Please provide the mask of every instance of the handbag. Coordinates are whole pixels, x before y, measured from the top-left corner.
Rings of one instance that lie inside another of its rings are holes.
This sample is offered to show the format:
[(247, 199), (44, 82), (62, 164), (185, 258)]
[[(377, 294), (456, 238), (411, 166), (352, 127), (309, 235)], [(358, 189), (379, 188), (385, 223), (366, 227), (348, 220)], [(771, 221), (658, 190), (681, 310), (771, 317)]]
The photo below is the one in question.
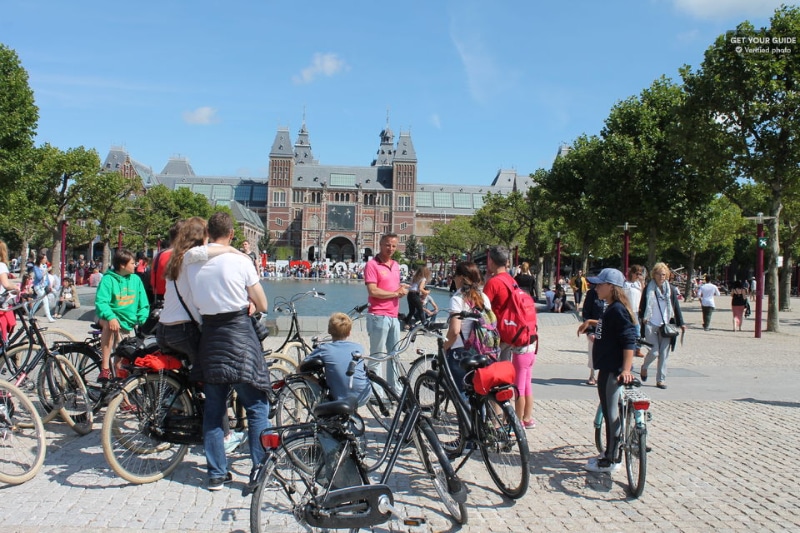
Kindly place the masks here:
[[(663, 323), (659, 328), (660, 335), (665, 338), (677, 338), (680, 334), (680, 328), (673, 324), (669, 323)], [(663, 312), (661, 308), (659, 299), (657, 294), (653, 296), (655, 296), (660, 313), (663, 319)]]

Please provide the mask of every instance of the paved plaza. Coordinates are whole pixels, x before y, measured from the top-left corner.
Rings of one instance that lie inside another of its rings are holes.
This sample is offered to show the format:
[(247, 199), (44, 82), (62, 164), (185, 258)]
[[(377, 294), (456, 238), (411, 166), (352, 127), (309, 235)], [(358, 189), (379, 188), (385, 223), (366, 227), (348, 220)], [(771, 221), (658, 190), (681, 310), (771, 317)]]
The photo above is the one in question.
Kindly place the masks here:
[[(800, 363), (800, 300), (793, 298), (794, 311), (780, 314), (782, 333), (753, 338), (754, 320), (747, 320), (744, 332), (733, 332), (728, 297), (721, 297), (709, 331), (702, 331), (699, 303), (684, 303), (684, 316), (690, 325), (683, 344), (670, 358), (666, 391), (655, 388), (655, 366), (643, 390), (651, 397), (653, 418), (648, 427), (648, 476), (644, 494), (637, 501), (627, 497), (624, 468), (613, 475), (584, 473), (582, 466), (594, 454), (592, 419), (597, 405), (597, 388), (583, 384), (588, 376), (586, 340), (575, 335), (578, 323), (574, 315), (540, 314), (541, 347), (534, 370), (535, 417), (539, 426), (527, 432), (531, 451), (531, 486), (526, 496), (516, 502), (503, 498), (493, 486), (477, 453), (460, 472), (469, 485), (469, 522), (462, 531), (654, 531), (663, 532), (748, 531), (800, 531)], [(246, 452), (233, 454), (234, 485), (214, 494), (205, 490), (205, 461), (201, 448), (194, 448), (170, 478), (147, 485), (131, 485), (115, 475), (102, 457), (99, 420), (90, 436), (78, 437), (61, 423), (48, 424), (49, 443), (45, 466), (36, 478), (24, 485), (0, 487), (0, 526), (4, 532), (41, 532), (49, 529), (60, 532), (196, 531), (249, 532), (249, 499), (240, 495), (251, 466)], [(401, 461), (394, 477), (395, 498), (412, 516), (425, 516), (427, 524), (416, 531), (455, 531), (430, 484), (420, 476), (412, 461)], [(55, 325), (81, 338), (88, 329), (87, 321), (63, 319)], [(366, 345), (366, 333), (359, 322), (352, 338)], [(419, 339), (417, 346), (431, 348), (431, 339)], [(404, 529), (390, 524), (375, 531)], [(275, 531), (291, 530), (276, 524)], [(637, 374), (641, 359), (634, 361)]]

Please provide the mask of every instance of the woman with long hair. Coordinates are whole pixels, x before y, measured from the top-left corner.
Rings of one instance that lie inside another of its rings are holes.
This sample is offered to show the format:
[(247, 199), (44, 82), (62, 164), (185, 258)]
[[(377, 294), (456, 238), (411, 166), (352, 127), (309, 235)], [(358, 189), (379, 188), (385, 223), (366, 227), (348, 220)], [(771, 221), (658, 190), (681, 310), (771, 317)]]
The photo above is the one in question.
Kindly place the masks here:
[(676, 338), (671, 338), (663, 335), (661, 329), (662, 324), (673, 323), (684, 332), (686, 328), (678, 300), (678, 289), (668, 281), (670, 271), (665, 263), (661, 262), (655, 265), (651, 271), (652, 278), (648, 283), (642, 295), (639, 312), (639, 318), (643, 329), (642, 333), (648, 343), (652, 345), (645, 358), (640, 371), (641, 380), (645, 382), (648, 378), (648, 367), (657, 357), (657, 388), (666, 389), (667, 362), (670, 352), (674, 350), (676, 343)]
[(409, 285), (407, 297), (408, 307), (408, 312), (405, 323), (405, 329), (409, 329), (414, 325), (415, 321), (421, 322), (425, 322), (425, 315), (423, 305), (424, 300), (431, 291), (425, 287), (427, 282), (431, 277), (430, 270), (427, 266), (420, 266), (414, 274)]
[(631, 372), (638, 333), (636, 325), (636, 316), (631, 309), (624, 289), (625, 277), (621, 272), (615, 269), (607, 268), (602, 270), (598, 276), (588, 278), (589, 283), (593, 284), (598, 297), (606, 302), (605, 310), (599, 320), (587, 320), (579, 327), (578, 334), (584, 333), (590, 326), (595, 326), (595, 337), (592, 354), (594, 367), (597, 371), (598, 394), (602, 411), (606, 421), (606, 441), (608, 445), (603, 456), (590, 459), (584, 469), (593, 472), (613, 472), (619, 468), (619, 464), (615, 462), (617, 447), (621, 431), (621, 422), (618, 406), (621, 384), (629, 383), (634, 379)]
[(453, 277), (456, 290), (450, 300), (450, 315), (449, 326), (444, 344), (448, 364), (459, 388), (463, 394), (465, 372), (461, 367), (459, 362), (464, 354), (464, 339), (468, 338), (476, 320), (463, 320), (457, 316), (461, 311), (470, 311), (474, 308), (482, 310), (492, 308), (489, 299), (481, 290), (482, 276), (476, 264), (472, 262), (461, 262), (456, 265)]

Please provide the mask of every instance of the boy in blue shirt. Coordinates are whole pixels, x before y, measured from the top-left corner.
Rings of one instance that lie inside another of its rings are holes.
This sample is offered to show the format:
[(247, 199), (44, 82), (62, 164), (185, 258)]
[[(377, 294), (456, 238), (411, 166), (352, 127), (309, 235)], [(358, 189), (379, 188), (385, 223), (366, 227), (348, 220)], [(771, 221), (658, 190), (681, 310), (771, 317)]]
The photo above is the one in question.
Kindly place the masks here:
[(352, 388), (351, 384), (351, 376), (347, 376), (347, 370), (352, 360), (352, 352), (364, 353), (364, 349), (360, 344), (346, 340), (350, 335), (352, 327), (352, 321), (348, 315), (337, 311), (330, 316), (328, 327), (328, 332), (332, 338), (332, 342), (322, 344), (308, 356), (308, 359), (315, 358), (321, 359), (324, 364), (326, 381), (329, 389), (331, 400), (342, 400), (351, 397), (356, 397), (359, 406), (364, 405), (369, 398), (371, 391), (363, 359), (358, 361), (352, 379)]

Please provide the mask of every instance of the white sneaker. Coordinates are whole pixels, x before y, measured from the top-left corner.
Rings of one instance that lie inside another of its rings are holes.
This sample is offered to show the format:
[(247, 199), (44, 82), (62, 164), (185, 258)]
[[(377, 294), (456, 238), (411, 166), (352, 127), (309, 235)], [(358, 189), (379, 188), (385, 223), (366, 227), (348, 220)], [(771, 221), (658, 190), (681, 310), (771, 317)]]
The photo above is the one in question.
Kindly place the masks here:
[(618, 463), (613, 463), (605, 458), (591, 458), (584, 467), (585, 470), (590, 472), (605, 473), (612, 473), (617, 471), (622, 466)]
[(238, 448), (242, 444), (247, 441), (247, 432), (240, 432), (232, 431), (224, 440), (224, 448), (226, 453), (230, 453)]

